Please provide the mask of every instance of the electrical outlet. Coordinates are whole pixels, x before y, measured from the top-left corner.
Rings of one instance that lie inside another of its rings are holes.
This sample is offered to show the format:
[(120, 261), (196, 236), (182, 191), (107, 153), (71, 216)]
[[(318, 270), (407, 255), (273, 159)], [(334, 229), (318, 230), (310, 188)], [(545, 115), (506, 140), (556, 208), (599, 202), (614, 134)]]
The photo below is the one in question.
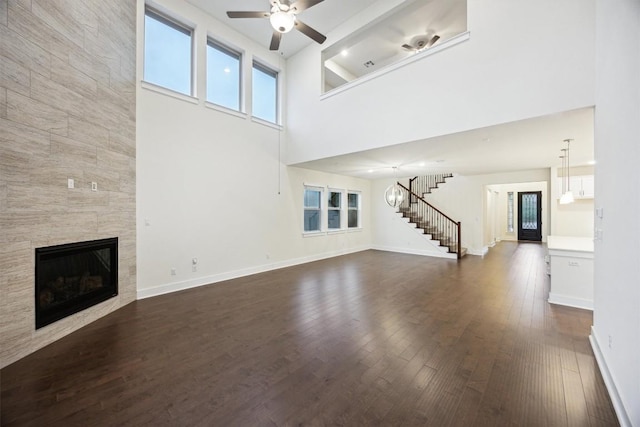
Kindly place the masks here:
[(174, 276), (176, 275), (176, 268), (171, 268), (171, 275)]
[(612, 337), (610, 334), (608, 337), (608, 346), (611, 350), (612, 346)]
[(94, 191), (98, 191), (98, 189), (97, 182), (91, 182), (91, 190)]
[(68, 178), (68, 189), (73, 189), (75, 186), (74, 179), (72, 178)]

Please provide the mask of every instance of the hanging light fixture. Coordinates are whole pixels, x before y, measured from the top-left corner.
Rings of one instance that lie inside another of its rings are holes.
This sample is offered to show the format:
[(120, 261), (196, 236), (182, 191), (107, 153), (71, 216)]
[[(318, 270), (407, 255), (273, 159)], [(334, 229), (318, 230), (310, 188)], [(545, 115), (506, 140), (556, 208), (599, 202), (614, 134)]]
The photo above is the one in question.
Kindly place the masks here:
[(404, 199), (404, 195), (402, 190), (397, 183), (396, 175), (397, 167), (393, 166), (394, 176), (394, 183), (386, 189), (384, 195), (385, 201), (390, 207), (396, 208), (400, 206)]
[(295, 24), (295, 16), (287, 11), (281, 10), (275, 5), (269, 18), (272, 26), (275, 30), (281, 33), (286, 33), (292, 30)]
[(574, 197), (571, 191), (570, 186), (570, 156), (569, 152), (570, 144), (571, 139), (566, 139), (563, 141), (567, 143), (567, 148), (562, 150), (564, 153), (563, 160), (566, 160), (566, 172), (564, 175), (563, 184), (566, 179), (566, 191), (564, 191), (564, 184), (563, 187), (563, 193), (560, 199), (560, 204), (569, 204), (574, 202)]

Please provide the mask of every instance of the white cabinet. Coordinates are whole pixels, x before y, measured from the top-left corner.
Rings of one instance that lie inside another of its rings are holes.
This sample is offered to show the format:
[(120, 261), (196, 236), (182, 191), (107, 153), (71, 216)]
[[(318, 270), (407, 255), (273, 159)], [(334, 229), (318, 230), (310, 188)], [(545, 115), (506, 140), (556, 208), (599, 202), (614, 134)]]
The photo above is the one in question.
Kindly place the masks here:
[(554, 236), (548, 236), (547, 240), (550, 262), (550, 287), (548, 301), (551, 303), (593, 310), (593, 240), (589, 238)]
[(594, 190), (595, 184), (594, 175), (587, 175), (583, 176), (578, 176), (575, 178), (579, 178), (579, 185), (576, 185), (575, 191), (572, 183), (572, 190), (574, 193), (574, 197), (581, 198), (594, 198)]
[[(594, 198), (594, 190), (595, 184), (594, 175), (577, 175), (575, 176), (570, 176), (569, 185), (575, 199), (590, 199)], [(563, 193), (563, 181), (566, 188), (566, 181), (561, 177), (557, 177), (558, 199)]]

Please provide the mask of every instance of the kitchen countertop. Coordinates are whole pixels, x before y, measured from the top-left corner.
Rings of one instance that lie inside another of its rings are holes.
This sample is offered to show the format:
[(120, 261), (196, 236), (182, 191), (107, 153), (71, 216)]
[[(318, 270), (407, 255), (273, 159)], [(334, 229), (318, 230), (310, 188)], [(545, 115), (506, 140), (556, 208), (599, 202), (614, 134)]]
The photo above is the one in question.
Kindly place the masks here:
[(594, 249), (594, 245), (593, 238), (589, 237), (554, 236), (547, 236), (547, 246), (549, 250), (559, 250), (579, 252), (589, 252), (593, 253)]

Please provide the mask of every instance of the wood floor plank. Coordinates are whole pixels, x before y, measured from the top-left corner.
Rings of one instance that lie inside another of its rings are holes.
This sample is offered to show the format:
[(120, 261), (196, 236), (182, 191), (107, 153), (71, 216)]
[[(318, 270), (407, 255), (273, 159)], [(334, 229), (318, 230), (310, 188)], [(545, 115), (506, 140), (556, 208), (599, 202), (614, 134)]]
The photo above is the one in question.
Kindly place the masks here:
[(501, 242), (484, 257), (468, 256), (459, 261), (377, 251), (366, 251), (138, 301), (130, 304), (1, 370), (1, 425), (94, 426), (189, 425), (200, 426), (363, 425), (452, 426), (531, 425), (540, 426), (614, 426), (618, 423), (588, 341), (592, 316), (588, 311), (547, 304), (549, 280), (545, 270), (543, 245)]

